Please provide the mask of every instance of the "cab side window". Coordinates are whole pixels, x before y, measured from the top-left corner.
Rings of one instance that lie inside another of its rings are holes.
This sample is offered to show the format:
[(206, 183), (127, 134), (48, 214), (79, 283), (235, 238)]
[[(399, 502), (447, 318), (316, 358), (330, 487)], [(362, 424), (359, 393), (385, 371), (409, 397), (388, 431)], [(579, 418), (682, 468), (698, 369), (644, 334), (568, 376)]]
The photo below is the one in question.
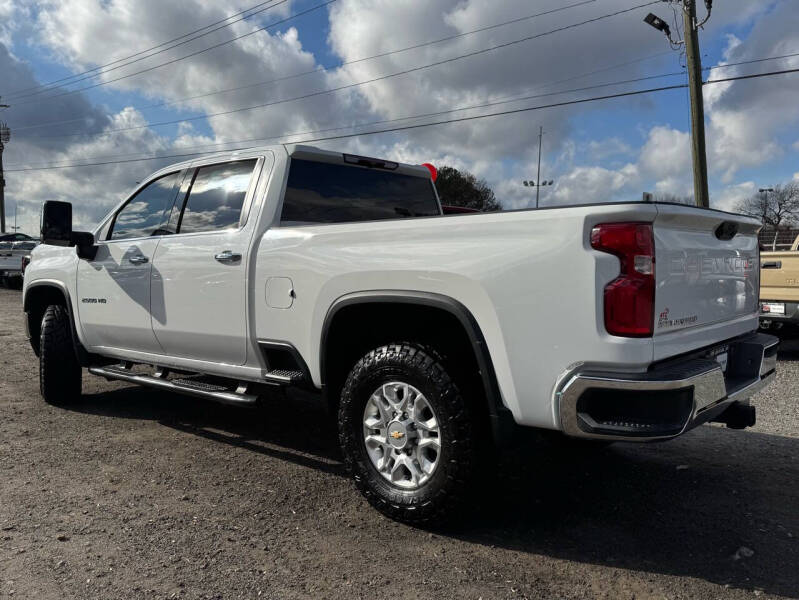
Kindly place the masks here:
[(167, 233), (163, 228), (165, 221), (172, 207), (176, 195), (180, 172), (176, 172), (164, 176), (152, 182), (142, 189), (117, 213), (108, 240), (119, 240), (151, 236)]
[(233, 162), (199, 167), (190, 186), (178, 227), (178, 233), (193, 233), (238, 228), (243, 205), (257, 160), (244, 160)]

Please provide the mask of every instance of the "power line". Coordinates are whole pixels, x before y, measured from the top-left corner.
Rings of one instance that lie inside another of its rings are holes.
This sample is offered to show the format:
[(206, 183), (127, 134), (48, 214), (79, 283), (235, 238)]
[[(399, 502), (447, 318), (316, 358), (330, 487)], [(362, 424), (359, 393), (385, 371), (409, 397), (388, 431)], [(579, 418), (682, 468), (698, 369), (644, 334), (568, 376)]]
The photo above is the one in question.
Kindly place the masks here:
[[(262, 8), (263, 6), (276, 0), (268, 0), (205, 26), (152, 47), (102, 65), (97, 66), (91, 69), (42, 84), (10, 92), (7, 94), (14, 96), (33, 90), (41, 88), (48, 88), (47, 90), (41, 89), (36, 93), (41, 93), (75, 83), (75, 81), (58, 85), (62, 82), (100, 71), (108, 67), (142, 55), (162, 47), (186, 38), (224, 22), (249, 12), (251, 13), (241, 18), (206, 32), (183, 42), (144, 57), (149, 58), (183, 44), (194, 40), (229, 26), (284, 3), (287, 0)], [(114, 69), (127, 66), (131, 62)]]
[(788, 54), (748, 60), (707, 67), (703, 70), (709, 71), (730, 68), (736, 66), (746, 65), (760, 63), (775, 60), (797, 57), (799, 53), (791, 53), (793, 54)]
[[(511, 20), (442, 38), (368, 56), (343, 62), (335, 68), (339, 68), (420, 48), (445, 42), (494, 29), (548, 15), (596, 2), (598, 0), (582, 0), (582, 1), (542, 12), (517, 18)], [(276, 78), (235, 87), (173, 100), (139, 108), (136, 110), (146, 110), (152, 108), (156, 108), (230, 92), (253, 88), (301, 77), (307, 75), (329, 71), (321, 66), (313, 69)], [(17, 127), (17, 131), (49, 126), (71, 122), (82, 121), (83, 118), (44, 123), (23, 127)]]
[(710, 80), (705, 82), (705, 85), (728, 82), (754, 79), (775, 76), (795, 73), (799, 72), (799, 68), (795, 68), (791, 69), (788, 69), (755, 74), (742, 75), (720, 79)]
[[(291, 132), (269, 137), (254, 138), (187, 147), (186, 149), (192, 149), (207, 148), (242, 143), (259, 142), (284, 139), (300, 135), (309, 135), (359, 127), (378, 125), (438, 116), (470, 110), (474, 110), (518, 102), (603, 88), (616, 86), (662, 78), (683, 75), (682, 71), (642, 77), (551, 92), (528, 95), (516, 95), (498, 98), (493, 101), (480, 104), (403, 117), (368, 122), (300, 132)], [(82, 160), (97, 160), (113, 158), (121, 158), (139, 155), (141, 153), (130, 153), (121, 155), (86, 157)], [(153, 155), (153, 159), (161, 157)]]
[[(337, 68), (391, 55), (426, 46), (435, 44), (510, 24), (574, 7), (598, 0), (585, 0), (587, 1), (536, 14), (518, 18), (510, 21), (415, 45), (341, 63)], [(270, 84), (328, 70), (323, 67), (278, 78), (178, 99), (142, 107), (132, 107), (140, 111), (167, 106), (183, 102)], [(590, 72), (554, 82), (559, 83), (581, 78), (671, 54), (671, 51), (665, 51), (595, 70)], [(797, 57), (799, 53), (792, 53), (712, 66), (704, 67), (703, 71), (711, 71), (752, 64)], [(14, 128), (16, 132), (70, 123), (85, 121), (85, 117), (55, 121)]]
[[(326, 0), (326, 1), (285, 18), (274, 22), (268, 25), (211, 46), (171, 60), (132, 73), (84, 87), (68, 91), (55, 95), (33, 100), (32, 102), (43, 102), (95, 88), (99, 87), (164, 67), (232, 43), (241, 39), (269, 29), (325, 7), (337, 1), (338, 0)], [(27, 96), (21, 96), (16, 99), (24, 98)], [(280, 0), (281, 3), (289, 0)]]
[[(673, 85), (657, 87), (566, 101), (536, 106), (489, 113), (482, 115), (469, 116), (418, 124), (395, 127), (341, 135), (310, 138), (292, 141), (296, 144), (327, 141), (410, 130), (442, 125), (523, 113), (552, 108), (576, 105), (612, 99), (621, 98), (687, 88), (686, 84)], [(181, 158), (213, 153), (203, 153), (193, 152), (189, 153), (155, 156), (124, 160), (44, 167), (38, 167), (6, 169), (10, 172), (36, 171), (130, 163), (171, 158)], [(799, 68), (750, 75), (746, 75), (707, 81), (705, 85), (734, 81), (782, 75), (786, 74), (799, 73)], [(253, 147), (253, 146), (225, 149), (224, 153), (247, 150)]]
[[(296, 144), (325, 141), (402, 131), (487, 118), (495, 117), (579, 104), (597, 101), (659, 92), (684, 88), (686, 84), (660, 87), (568, 101), (485, 114), (444, 120), (427, 123), (410, 125), (349, 134), (304, 139), (291, 142)], [(195, 156), (202, 153), (193, 152), (180, 154), (166, 155), (115, 161), (108, 161), (75, 165), (64, 165), (49, 167), (42, 167), (7, 169), (9, 172), (36, 171), (78, 167), (101, 166), (113, 164), (120, 164), (170, 158), (181, 158)], [(226, 149), (224, 153), (246, 150), (253, 147), (245, 147)]]
[[(197, 116), (165, 121), (144, 125), (113, 129), (97, 134), (92, 134), (88, 137), (100, 137), (123, 131), (127, 131), (151, 127), (155, 127), (211, 118), (283, 104), (337, 92), (420, 71), (484, 54), (550, 35), (634, 11), (660, 2), (662, 0), (654, 0), (644, 4), (621, 10), (537, 34), (525, 37), (435, 62), (384, 75), (363, 81), (261, 104)], [(55, 135), (37, 139), (50, 139), (80, 136), (84, 133)]]

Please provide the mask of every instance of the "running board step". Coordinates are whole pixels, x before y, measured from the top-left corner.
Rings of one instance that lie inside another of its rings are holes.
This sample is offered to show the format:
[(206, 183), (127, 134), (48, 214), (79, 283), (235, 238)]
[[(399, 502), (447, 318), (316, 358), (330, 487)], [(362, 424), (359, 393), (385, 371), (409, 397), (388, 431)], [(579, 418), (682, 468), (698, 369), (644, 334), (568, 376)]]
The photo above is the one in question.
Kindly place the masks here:
[(250, 406), (256, 404), (258, 396), (247, 393), (248, 383), (240, 383), (234, 391), (228, 387), (206, 382), (199, 379), (186, 378), (169, 380), (161, 371), (157, 371), (155, 375), (150, 375), (135, 373), (128, 368), (117, 366), (109, 366), (105, 367), (90, 367), (89, 372), (94, 375), (100, 376), (110, 380), (119, 380), (174, 392), (208, 399), (232, 405), (246, 405)]
[(276, 369), (275, 370), (267, 371), (263, 378), (267, 381), (285, 385), (288, 384), (293, 384), (301, 382), (304, 378), (303, 372), (298, 370)]

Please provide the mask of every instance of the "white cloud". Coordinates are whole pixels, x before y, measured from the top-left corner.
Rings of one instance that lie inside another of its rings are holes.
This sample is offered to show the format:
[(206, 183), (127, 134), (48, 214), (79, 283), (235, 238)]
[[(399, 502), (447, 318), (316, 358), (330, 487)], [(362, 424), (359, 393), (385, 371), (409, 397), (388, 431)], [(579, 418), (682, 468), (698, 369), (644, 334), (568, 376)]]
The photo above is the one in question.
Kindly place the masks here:
[(757, 190), (756, 184), (751, 181), (745, 182), (725, 187), (718, 193), (713, 195), (711, 199), (711, 206), (720, 210), (735, 212), (737, 205), (743, 200), (753, 195)]
[(12, 35), (18, 28), (20, 21), (29, 17), (30, 12), (28, 8), (13, 0), (0, 0), (0, 44), (7, 46), (11, 43)]
[(597, 140), (592, 140), (588, 142), (587, 147), (588, 154), (590, 159), (596, 162), (600, 162), (609, 158), (617, 158), (620, 156), (628, 156), (634, 153), (631, 146), (616, 136), (612, 138)]
[[(46, 200), (58, 200), (72, 202), (75, 227), (87, 229), (101, 218), (133, 188), (135, 182), (171, 160), (125, 163), (108, 166), (59, 169), (25, 172), (12, 172), (7, 175), (8, 198), (15, 200), (6, 207), (12, 211), (15, 202), (18, 208), (18, 220), (23, 230), (29, 233), (36, 233), (41, 204)], [(119, 155), (121, 150), (136, 155), (150, 155), (164, 152), (172, 147), (170, 140), (157, 135), (148, 129), (143, 128), (124, 132), (113, 137), (107, 136), (72, 144), (63, 149), (47, 151), (47, 160), (57, 163), (66, 164), (99, 156)], [(147, 124), (141, 113), (131, 108), (126, 108), (114, 115), (106, 128), (130, 127)]]
[[(741, 81), (705, 86), (709, 123), (707, 132), (709, 160), (712, 170), (720, 173), (724, 181), (729, 183), (740, 169), (759, 166), (782, 155), (784, 151), (777, 137), (799, 122), (799, 105), (795, 100), (799, 91), (799, 80), (791, 75), (757, 80)], [(722, 64), (793, 53), (799, 45), (799, 34), (794, 25), (796, 16), (794, 3), (786, 0), (778, 3), (768, 12), (755, 21), (751, 32), (744, 42), (730, 35)], [(753, 65), (731, 67), (712, 72), (710, 79), (799, 67), (799, 56), (786, 59)]]

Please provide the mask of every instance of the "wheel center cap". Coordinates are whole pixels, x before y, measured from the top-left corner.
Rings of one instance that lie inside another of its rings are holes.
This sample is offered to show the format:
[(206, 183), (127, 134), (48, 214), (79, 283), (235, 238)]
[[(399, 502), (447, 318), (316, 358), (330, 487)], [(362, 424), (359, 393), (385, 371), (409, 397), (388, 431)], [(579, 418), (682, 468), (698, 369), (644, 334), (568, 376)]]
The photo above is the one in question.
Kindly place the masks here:
[(401, 422), (394, 421), (389, 426), (387, 432), (387, 437), (390, 444), (394, 447), (399, 449), (404, 448), (408, 441), (408, 437), (406, 428)]

